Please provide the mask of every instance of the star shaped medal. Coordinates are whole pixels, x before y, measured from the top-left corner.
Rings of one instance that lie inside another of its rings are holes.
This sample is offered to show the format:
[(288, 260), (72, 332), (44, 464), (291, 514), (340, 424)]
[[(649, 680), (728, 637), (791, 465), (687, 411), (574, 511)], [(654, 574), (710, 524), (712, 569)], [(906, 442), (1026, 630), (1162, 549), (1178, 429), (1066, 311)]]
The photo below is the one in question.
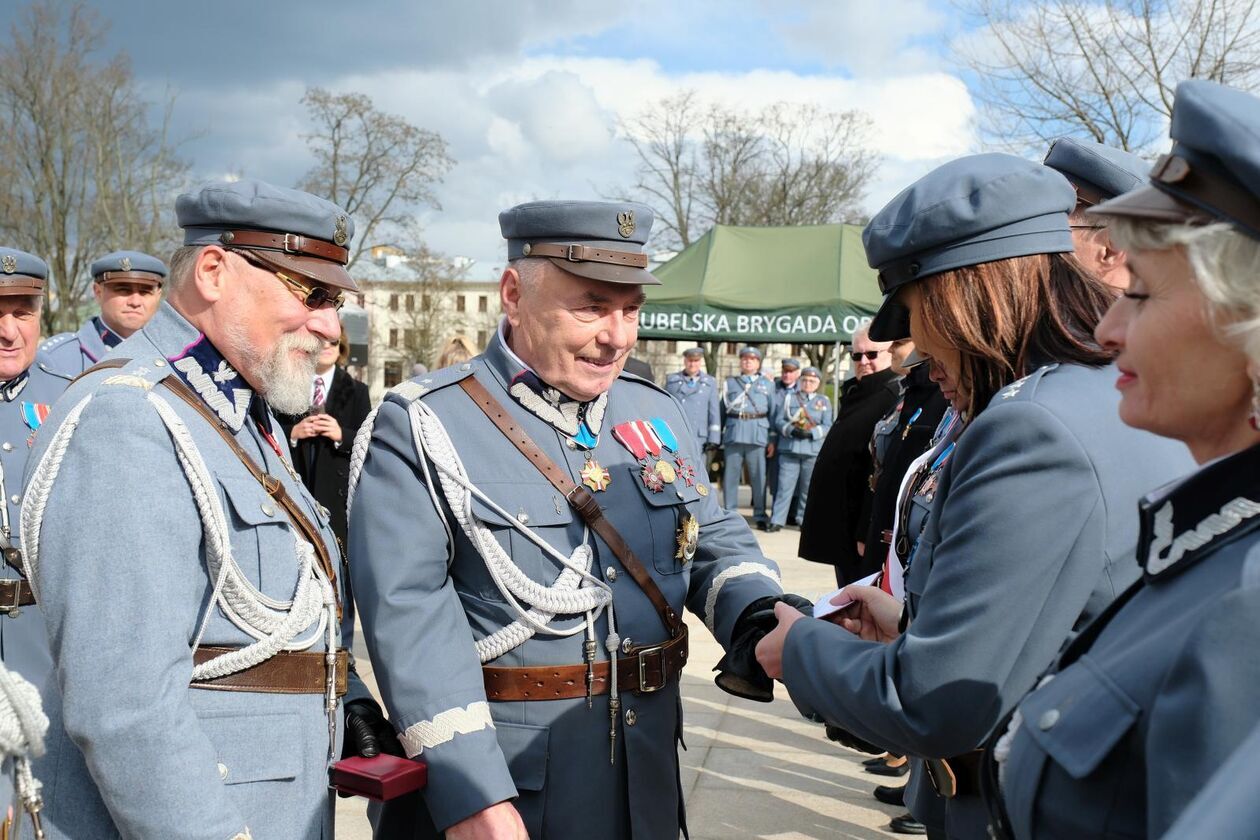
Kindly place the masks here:
[(611, 476), (608, 470), (602, 467), (594, 458), (589, 458), (580, 471), (580, 476), (584, 485), (593, 491), (598, 492), (605, 490), (611, 482)]

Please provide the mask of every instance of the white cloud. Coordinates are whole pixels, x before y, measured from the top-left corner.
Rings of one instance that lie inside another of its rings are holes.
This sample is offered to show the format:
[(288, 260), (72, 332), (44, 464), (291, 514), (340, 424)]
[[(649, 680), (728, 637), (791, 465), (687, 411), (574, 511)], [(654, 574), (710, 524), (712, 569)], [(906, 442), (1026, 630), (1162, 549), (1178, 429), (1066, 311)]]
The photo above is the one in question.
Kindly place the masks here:
[(916, 73), (937, 68), (939, 58), (921, 45), (923, 40), (938, 33), (945, 26), (945, 17), (927, 0), (880, 0), (876, 2), (836, 2), (832, 0), (799, 0), (787, 6), (783, 17), (796, 18), (777, 27), (789, 47), (833, 67), (843, 67), (860, 76), (883, 76)]

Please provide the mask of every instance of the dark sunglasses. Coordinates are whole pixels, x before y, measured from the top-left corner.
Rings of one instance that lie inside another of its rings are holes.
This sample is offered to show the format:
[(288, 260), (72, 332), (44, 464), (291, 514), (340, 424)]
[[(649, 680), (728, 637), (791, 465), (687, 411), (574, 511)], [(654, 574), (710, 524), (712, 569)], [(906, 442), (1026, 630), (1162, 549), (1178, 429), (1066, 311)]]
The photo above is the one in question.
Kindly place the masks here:
[(330, 305), (335, 311), (339, 311), (345, 304), (345, 295), (341, 292), (334, 293), (327, 287), (320, 285), (308, 286), (282, 272), (277, 271), (239, 251), (233, 251), (255, 267), (270, 273), (296, 291), (306, 307), (311, 310), (318, 310)]
[(851, 352), (852, 358), (856, 361), (860, 360), (864, 358), (870, 361), (876, 360), (882, 353), (887, 351), (881, 350), (876, 350), (872, 351), (865, 351)]

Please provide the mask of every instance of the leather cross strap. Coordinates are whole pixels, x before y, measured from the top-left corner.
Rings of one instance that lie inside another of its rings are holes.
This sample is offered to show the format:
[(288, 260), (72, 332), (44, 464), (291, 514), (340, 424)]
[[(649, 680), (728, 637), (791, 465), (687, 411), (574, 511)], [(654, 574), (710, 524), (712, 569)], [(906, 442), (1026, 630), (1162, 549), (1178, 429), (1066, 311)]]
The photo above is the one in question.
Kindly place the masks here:
[[(199, 689), (276, 694), (324, 694), (327, 690), (326, 656), (323, 651), (285, 651), (281, 650), (255, 666), (220, 677), (190, 682), (190, 687)], [(340, 647), (336, 652), (336, 696), (341, 697), (347, 693), (348, 677), (348, 654), (346, 649)], [(200, 665), (221, 655), (233, 652), (239, 648), (206, 646), (193, 651), (193, 664)]]
[[(486, 699), (495, 702), (571, 699), (586, 697), (587, 665), (502, 667), (486, 665), (482, 667)], [(685, 626), (683, 633), (661, 645), (636, 647), (617, 659), (618, 692), (652, 693), (665, 687), (682, 672), (688, 653), (688, 638)], [(592, 696), (607, 693), (609, 688), (610, 661), (602, 661), (593, 665), (594, 681), (591, 692)]]
[(685, 626), (654, 580), (610, 521), (606, 519), (596, 499), (585, 486), (575, 484), (564, 471), (547, 456), (475, 377), (469, 376), (458, 383), (498, 429), (547, 479), (564, 497), (593, 531), (602, 538), (653, 605), (672, 638), (676, 638), (684, 632)]
[[(332, 586), (336, 600), (338, 618), (342, 617), (342, 604), (337, 584), (336, 567), (325, 543), (316, 525), (309, 520), (293, 498), (288, 493), (281, 481), (265, 472), (240, 445), (231, 432), (197, 395), (177, 377), (167, 376), (160, 383), (176, 395), (214, 428), (229, 448), (284, 512), (292, 524), (313, 547), (317, 558)], [(98, 370), (123, 367), (132, 360), (120, 358), (110, 358), (88, 369), (76, 379)]]
[(565, 245), (544, 243), (540, 244), (528, 243), (522, 249), (524, 256), (558, 258), (573, 262), (595, 262), (641, 268), (647, 268), (648, 258), (646, 253), (596, 248), (579, 244)]
[(0, 581), (0, 615), (9, 615), (14, 613), (21, 607), (35, 605), (36, 601), (29, 583), (23, 579), (6, 579)]
[(345, 265), (349, 257), (349, 250), (328, 242), (295, 234), (282, 234), (259, 231), (239, 230), (224, 231), (220, 236), (220, 240), (223, 244), (236, 248), (255, 248), (282, 252), (300, 256), (312, 256)]

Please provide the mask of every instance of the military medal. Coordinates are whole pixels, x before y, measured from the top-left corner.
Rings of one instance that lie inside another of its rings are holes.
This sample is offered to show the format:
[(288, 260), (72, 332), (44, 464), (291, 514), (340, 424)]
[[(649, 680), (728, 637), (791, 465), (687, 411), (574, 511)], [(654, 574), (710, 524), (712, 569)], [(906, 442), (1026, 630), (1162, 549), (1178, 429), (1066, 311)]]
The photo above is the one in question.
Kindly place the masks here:
[(698, 546), (699, 528), (698, 520), (689, 513), (685, 513), (681, 519), (679, 528), (676, 536), (678, 548), (674, 558), (681, 560), (684, 566), (694, 558)]
[(656, 493), (662, 492), (664, 488), (664, 482), (661, 476), (657, 472), (654, 466), (643, 465), (640, 471), (640, 477), (645, 487), (650, 491)]
[(663, 483), (672, 483), (677, 479), (677, 474), (674, 466), (667, 461), (663, 460), (658, 460), (654, 467), (654, 471)]
[(703, 484), (696, 484), (696, 491), (703, 497), (707, 497), (709, 490), (707, 486)]
[(582, 483), (591, 490), (598, 492), (606, 490), (611, 482), (611, 476), (608, 470), (602, 467), (594, 458), (589, 458), (580, 472)]
[(677, 474), (687, 487), (695, 486), (695, 468), (682, 456), (676, 456), (675, 461), (677, 469)]
[(640, 478), (646, 488), (652, 492), (662, 492), (665, 484), (673, 483), (677, 477), (674, 467), (660, 457), (664, 444), (651, 422), (642, 420), (638, 420), (620, 424), (613, 428), (613, 435), (616, 440), (628, 449), (641, 464)]

